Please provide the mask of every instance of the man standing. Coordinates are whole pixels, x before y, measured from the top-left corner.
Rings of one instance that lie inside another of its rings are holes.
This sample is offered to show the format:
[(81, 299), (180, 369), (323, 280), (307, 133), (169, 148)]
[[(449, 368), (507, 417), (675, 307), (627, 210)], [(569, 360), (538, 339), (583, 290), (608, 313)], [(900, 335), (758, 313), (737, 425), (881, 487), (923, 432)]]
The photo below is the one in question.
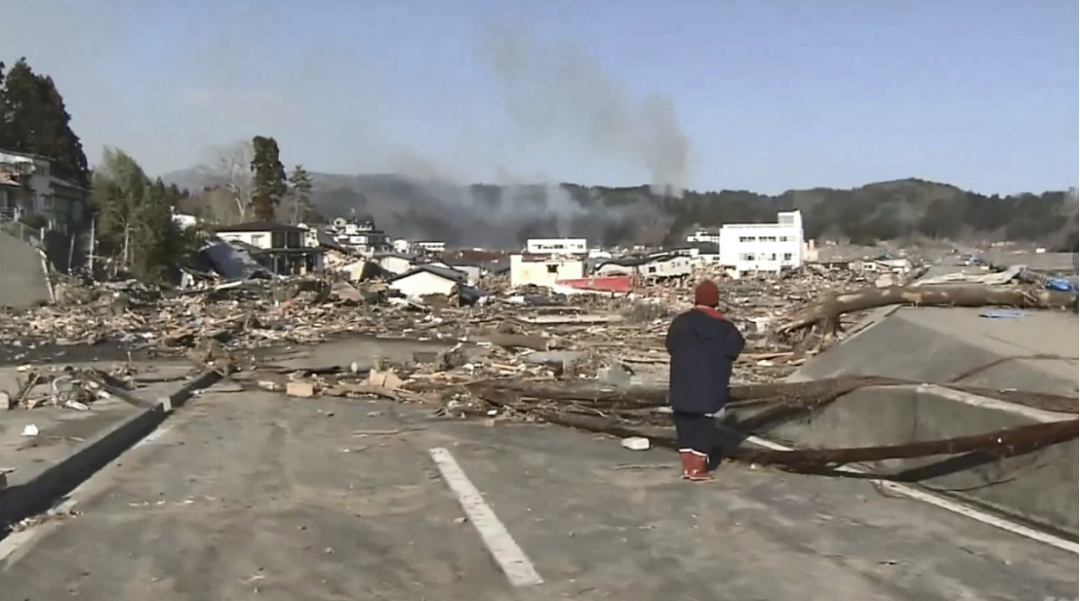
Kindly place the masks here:
[(669, 399), (672, 409), (684, 478), (693, 481), (709, 481), (708, 459), (717, 451), (716, 426), (713, 416), (724, 408), (728, 398), (728, 390), (734, 362), (745, 347), (745, 341), (739, 330), (718, 311), (719, 293), (715, 283), (706, 279), (695, 288), (695, 308), (674, 318), (668, 330), (665, 342), (670, 358)]

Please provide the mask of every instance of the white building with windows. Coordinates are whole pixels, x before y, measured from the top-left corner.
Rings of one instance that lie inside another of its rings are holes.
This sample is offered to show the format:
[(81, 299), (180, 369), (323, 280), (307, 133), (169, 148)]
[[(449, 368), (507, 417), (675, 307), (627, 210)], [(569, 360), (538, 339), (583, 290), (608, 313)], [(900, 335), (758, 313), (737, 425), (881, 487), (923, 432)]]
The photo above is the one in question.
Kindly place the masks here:
[(367, 255), (388, 251), (391, 247), (389, 236), (381, 230), (377, 229), (373, 220), (369, 218), (361, 219), (338, 217), (332, 223), (329, 232), (334, 241), (342, 246), (360, 254)]
[(797, 210), (788, 212), (780, 212), (776, 223), (746, 224), (726, 224), (720, 230), (718, 238), (720, 264), (739, 273), (756, 272), (778, 272), (782, 270), (800, 267), (803, 260), (804, 238), (801, 213)]
[(529, 285), (551, 287), (561, 280), (585, 278), (588, 247), (586, 239), (528, 239), (524, 253), (510, 255), (510, 274), (511, 286), (516, 287)]
[(690, 245), (709, 244), (719, 244), (720, 237), (718, 232), (705, 229), (699, 229), (692, 234), (687, 236), (686, 240)]
[(445, 252), (447, 246), (444, 241), (419, 241), (413, 246), (424, 253), (437, 255)]
[(570, 255), (587, 254), (589, 251), (586, 239), (582, 239), (561, 238), (559, 239), (527, 239), (525, 252), (529, 254), (542, 255)]

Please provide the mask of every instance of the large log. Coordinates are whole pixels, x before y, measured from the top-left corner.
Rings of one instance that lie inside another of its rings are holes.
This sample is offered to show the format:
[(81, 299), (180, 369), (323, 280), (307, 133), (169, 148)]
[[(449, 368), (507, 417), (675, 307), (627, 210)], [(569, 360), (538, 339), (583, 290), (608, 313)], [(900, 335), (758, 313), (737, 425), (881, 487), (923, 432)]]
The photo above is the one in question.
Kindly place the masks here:
[[(514, 393), (518, 399), (538, 399), (567, 402), (580, 401), (617, 408), (631, 408), (662, 407), (668, 404), (668, 391), (666, 387), (646, 387), (614, 388), (573, 382), (557, 383), (488, 380), (470, 383), (467, 387), (479, 396), (484, 397), (493, 390), (497, 390)], [(764, 405), (788, 402), (819, 404), (825, 401), (830, 401), (859, 388), (873, 386), (904, 384), (902, 380), (875, 376), (843, 376), (843, 377), (792, 383), (783, 382), (766, 384), (736, 385), (730, 387), (728, 404), (731, 408), (755, 405)]]
[(880, 289), (871, 288), (849, 293), (834, 293), (799, 311), (777, 327), (777, 334), (786, 335), (815, 325), (823, 327), (823, 335), (827, 338), (834, 334), (841, 315), (890, 305), (958, 307), (1004, 306), (1031, 309), (1066, 309), (1072, 306), (1076, 297), (1072, 293), (1037, 289), (993, 286), (966, 285), (962, 286), (897, 286)]
[[(978, 435), (883, 446), (827, 449), (798, 449), (782, 451), (738, 447), (725, 452), (724, 458), (738, 461), (777, 466), (787, 470), (820, 473), (822, 468), (835, 468), (847, 464), (979, 452), (998, 457), (1010, 457), (1032, 452), (1051, 445), (1077, 439), (1079, 420), (1063, 420), (1057, 422), (1041, 423), (1000, 430)], [(608, 418), (564, 414), (548, 411), (536, 414), (539, 419), (556, 424), (621, 437), (647, 437), (654, 445), (667, 448), (676, 448), (674, 437)]]
[[(599, 385), (594, 382), (586, 384), (575, 382), (528, 382), (516, 380), (481, 380), (465, 383), (463, 387), (484, 398), (493, 391), (512, 392), (518, 400), (537, 399), (564, 402), (581, 401), (613, 408), (631, 408), (662, 407), (668, 404), (666, 387), (642, 387), (620, 388)], [(820, 405), (822, 401), (835, 399), (859, 388), (877, 386), (915, 385), (920, 383), (879, 376), (844, 376), (833, 378), (802, 382), (781, 382), (761, 384), (736, 385), (730, 386), (728, 407), (733, 408), (799, 402), (806, 405)], [(1006, 391), (944, 383), (938, 385), (942, 387), (1054, 412), (1075, 413), (1080, 409), (1080, 403), (1075, 397), (1020, 391)], [(425, 386), (410, 382), (407, 387), (417, 391), (445, 389), (445, 384)]]

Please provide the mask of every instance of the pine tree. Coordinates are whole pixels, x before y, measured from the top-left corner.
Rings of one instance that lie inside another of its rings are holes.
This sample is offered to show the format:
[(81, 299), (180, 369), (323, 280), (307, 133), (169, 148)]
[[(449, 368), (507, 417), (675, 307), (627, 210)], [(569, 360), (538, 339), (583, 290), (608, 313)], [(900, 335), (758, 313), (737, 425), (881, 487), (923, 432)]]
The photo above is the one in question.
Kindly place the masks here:
[(24, 58), (20, 58), (6, 73), (0, 93), (0, 122), (4, 123), (0, 146), (16, 151), (39, 155), (50, 159), (53, 174), (83, 186), (90, 184), (90, 173), (87, 160), (80, 140), (70, 128), (71, 117), (52, 77), (35, 74)]
[(279, 148), (275, 139), (271, 137), (255, 136), (252, 141), (253, 153), (251, 168), (254, 175), (253, 182), (252, 206), (255, 218), (261, 221), (273, 221), (276, 209), (288, 190), (286, 176), (284, 167), (280, 160)]
[(289, 184), (290, 222), (294, 224), (316, 222), (322, 221), (322, 217), (315, 207), (312, 201), (312, 193), (313, 185), (310, 173), (301, 165), (296, 165), (290, 173), (288, 180)]

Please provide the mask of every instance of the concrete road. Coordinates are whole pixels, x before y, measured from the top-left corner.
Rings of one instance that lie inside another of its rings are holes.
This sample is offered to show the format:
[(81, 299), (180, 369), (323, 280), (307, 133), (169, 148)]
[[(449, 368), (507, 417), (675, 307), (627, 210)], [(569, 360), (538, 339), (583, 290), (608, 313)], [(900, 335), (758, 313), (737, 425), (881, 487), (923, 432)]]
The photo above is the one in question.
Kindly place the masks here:
[[(409, 406), (335, 399), (290, 399), (270, 393), (211, 393), (192, 402), (155, 434), (74, 492), (65, 506), (77, 515), (54, 518), (0, 542), (0, 595), (5, 601), (81, 599), (128, 601), (431, 599), (472, 601), (493, 599), (768, 600), (805, 599), (918, 600), (1075, 598), (1077, 588), (1076, 556), (912, 500), (885, 498), (866, 482), (792, 476), (734, 465), (723, 467), (715, 484), (687, 484), (678, 479), (671, 453), (623, 451), (616, 441), (550, 426), (524, 425), (488, 427), (480, 423), (436, 420)], [(466, 478), (481, 492), (495, 522), (469, 519), (429, 453), (432, 448), (447, 449)], [(515, 552), (544, 582), (514, 588), (497, 561)]]

